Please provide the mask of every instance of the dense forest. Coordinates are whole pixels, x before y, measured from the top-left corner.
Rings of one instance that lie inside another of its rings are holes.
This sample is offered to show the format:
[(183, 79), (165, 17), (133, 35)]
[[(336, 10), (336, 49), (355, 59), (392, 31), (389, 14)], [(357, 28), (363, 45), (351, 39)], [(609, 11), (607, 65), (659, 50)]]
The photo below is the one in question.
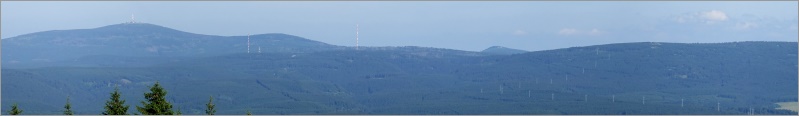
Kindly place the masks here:
[[(23, 110), (22, 114), (65, 114), (65, 103), (69, 104), (70, 112), (76, 114), (103, 114), (109, 98), (114, 98), (114, 92), (120, 92), (118, 98), (129, 104), (128, 115), (147, 105), (138, 103), (152, 100), (143, 96), (153, 92), (152, 87), (157, 83), (169, 94), (161, 102), (170, 102), (171, 114), (208, 114), (212, 108), (215, 114), (521, 114), (787, 114), (797, 115), (795, 111), (777, 109), (776, 102), (797, 102), (797, 42), (672, 43), (654, 42), (622, 43), (526, 52), (513, 51), (487, 53), (423, 47), (362, 47), (357, 50), (347, 47), (327, 45), (290, 35), (261, 38), (256, 41), (293, 43), (299, 46), (283, 45), (259, 52), (230, 52), (243, 47), (231, 41), (244, 39), (240, 37), (219, 37), (159, 31), (154, 38), (170, 38), (146, 40), (130, 46), (93, 52), (62, 50), (68, 52), (79, 52), (83, 56), (41, 53), (34, 53), (24, 41), (44, 41), (61, 43), (36, 49), (65, 49), (95, 45), (88, 43), (65, 43), (49, 39), (45, 35), (58, 33), (36, 33), (3, 40), (2, 99), (3, 109), (14, 107)], [(222, 48), (226, 46), (238, 47), (215, 52), (194, 51), (183, 54), (163, 55), (169, 50), (174, 52), (198, 50), (192, 45), (204, 45)], [(128, 56), (124, 51), (146, 50), (149, 44), (175, 39), (180, 41), (159, 47), (159, 52), (130, 52)], [(105, 31), (138, 29), (140, 25), (113, 25), (108, 27), (78, 31)], [(131, 35), (118, 34), (112, 36), (119, 38), (149, 37), (151, 33), (135, 33)], [(75, 34), (76, 38), (108, 38), (101, 34), (86, 32), (93, 35)], [(101, 41), (123, 41), (95, 39), (101, 44), (114, 44)], [(31, 50), (27, 52), (5, 52), (8, 50)], [(190, 37), (207, 38), (203, 40), (192, 41)], [(96, 45), (95, 48), (109, 48), (105, 45)], [(227, 41), (232, 44), (211, 45)], [(298, 49), (304, 46), (316, 46), (308, 49)], [(145, 25), (145, 29), (156, 28)], [(11, 113), (7, 109), (3, 114)]]

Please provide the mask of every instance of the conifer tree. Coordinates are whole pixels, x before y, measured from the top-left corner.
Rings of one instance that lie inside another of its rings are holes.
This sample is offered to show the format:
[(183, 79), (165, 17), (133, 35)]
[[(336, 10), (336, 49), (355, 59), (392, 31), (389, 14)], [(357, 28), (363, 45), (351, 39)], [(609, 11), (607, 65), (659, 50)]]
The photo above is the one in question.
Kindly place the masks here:
[(67, 97), (67, 101), (65, 107), (64, 105), (65, 111), (64, 110), (63, 115), (73, 115), (73, 111), (71, 109), (71, 105), (69, 101), (69, 97)]
[(121, 94), (119, 92), (118, 86), (111, 94), (111, 98), (106, 102), (106, 106), (103, 108), (107, 111), (105, 111), (101, 114), (106, 115), (127, 115), (127, 110), (129, 109), (129, 105), (123, 105), (125, 104), (125, 100), (121, 100), (120, 98)]
[(252, 114), (249, 109), (246, 111), (246, 115), (252, 115)]
[(10, 115), (19, 115), (24, 111), (20, 109), (19, 110), (17, 103), (14, 103), (11, 108), (12, 109), (8, 111)]
[(176, 115), (182, 115), (181, 109), (182, 108), (178, 107), (176, 113)]
[(150, 89), (150, 93), (145, 93), (144, 96), (146, 100), (141, 102), (143, 106), (142, 107), (136, 106), (137, 110), (143, 115), (173, 115), (174, 113), (172, 110), (172, 106), (168, 101), (167, 103), (166, 98), (167, 92), (160, 86), (159, 82), (156, 82)]
[(216, 111), (214, 108), (216, 106), (211, 102), (213, 101), (213, 97), (211, 95), (209, 98), (209, 102), (206, 104), (207, 108), (205, 111), (207, 115), (214, 115)]

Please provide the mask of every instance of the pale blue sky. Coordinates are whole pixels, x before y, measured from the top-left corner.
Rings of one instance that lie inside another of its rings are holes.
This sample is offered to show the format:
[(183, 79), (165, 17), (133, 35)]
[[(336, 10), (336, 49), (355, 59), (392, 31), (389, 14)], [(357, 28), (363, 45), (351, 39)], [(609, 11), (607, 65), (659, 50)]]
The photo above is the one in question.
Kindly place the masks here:
[(657, 2), (631, 2), (627, 1), (605, 2), (529, 2), (511, 1), (499, 2), (475, 1), (463, 2), (451, 1), (429, 2), (396, 1), (392, 2), (365, 2), (361, 1), (329, 2), (308, 1), (294, 2), (98, 2), (92, 1), (70, 2), (31, 2), (1, 1), (2, 39), (40, 31), (93, 28), (130, 21), (130, 14), (135, 14), (137, 21), (159, 25), (193, 33), (213, 35), (231, 36), (268, 33), (286, 33), (336, 45), (355, 46), (355, 23), (360, 24), (360, 46), (417, 46), (447, 48), (461, 50), (478, 51), (494, 45), (533, 51), (579, 46), (629, 42), (679, 42), (683, 43), (702, 42), (758, 41), (798, 41), (797, 1), (777, 2), (747, 2), (741, 1), (707, 2), (665, 1)]

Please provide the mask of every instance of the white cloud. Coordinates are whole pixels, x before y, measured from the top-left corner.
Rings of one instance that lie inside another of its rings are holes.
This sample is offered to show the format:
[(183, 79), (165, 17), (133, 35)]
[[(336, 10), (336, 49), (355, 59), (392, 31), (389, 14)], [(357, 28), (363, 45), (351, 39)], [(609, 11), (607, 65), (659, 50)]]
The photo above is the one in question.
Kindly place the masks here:
[(582, 31), (577, 29), (571, 28), (563, 28), (557, 33), (560, 35), (584, 35), (597, 36), (603, 34), (604, 32), (600, 30), (595, 28), (589, 31)]
[(595, 28), (588, 32), (589, 35), (598, 35), (602, 34), (602, 32)]
[(686, 21), (687, 20), (683, 17), (679, 17), (675, 20), (680, 23), (685, 23)]
[(729, 18), (725, 12), (717, 10), (712, 10), (710, 11), (698, 12), (682, 14), (675, 17), (674, 20), (679, 23), (696, 23), (696, 22), (709, 24), (713, 24), (717, 22), (725, 21), (729, 20)]
[(517, 30), (513, 32), (513, 35), (525, 35), (528, 33), (525, 31), (521, 30)]
[(576, 29), (570, 28), (563, 28), (565, 29), (561, 29), (558, 33), (558, 34), (563, 35), (575, 35), (579, 33), (580, 32)]
[(734, 28), (740, 30), (745, 30), (754, 28), (758, 27), (758, 24), (750, 22), (740, 22), (736, 24)]
[(727, 15), (724, 12), (716, 10), (710, 10), (712, 11), (702, 12), (700, 16), (704, 19), (705, 19), (707, 23), (713, 23), (719, 21), (724, 21), (728, 19)]

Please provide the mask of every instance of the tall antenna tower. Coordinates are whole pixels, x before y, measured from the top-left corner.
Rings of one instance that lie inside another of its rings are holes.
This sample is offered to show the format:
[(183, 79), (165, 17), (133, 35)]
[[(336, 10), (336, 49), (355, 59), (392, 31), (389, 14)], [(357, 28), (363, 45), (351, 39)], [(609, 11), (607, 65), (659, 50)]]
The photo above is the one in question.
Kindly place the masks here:
[(359, 26), (360, 25), (356, 24), (356, 50), (360, 49), (359, 48)]
[(247, 41), (247, 53), (250, 53), (250, 34), (248, 34)]

